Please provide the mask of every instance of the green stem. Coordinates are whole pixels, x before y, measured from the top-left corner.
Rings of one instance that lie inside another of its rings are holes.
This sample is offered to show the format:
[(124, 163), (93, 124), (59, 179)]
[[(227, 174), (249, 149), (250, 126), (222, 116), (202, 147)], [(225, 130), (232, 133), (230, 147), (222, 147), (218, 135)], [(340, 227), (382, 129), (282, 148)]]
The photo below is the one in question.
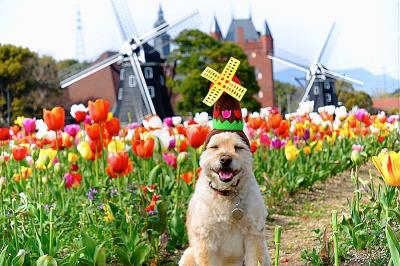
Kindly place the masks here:
[(53, 208), (51, 208), (50, 211), (50, 215), (49, 219), (50, 221), (49, 238), (49, 255), (52, 256), (53, 256)]
[(276, 226), (275, 229), (275, 266), (278, 266), (279, 264), (279, 255), (280, 251), (281, 237), (281, 233), (282, 229), (281, 226)]
[(18, 241), (17, 228), (16, 213), (15, 206), (15, 199), (12, 199), (13, 218), (13, 231), (14, 235), (15, 245), (16, 250), (19, 250), (19, 245)]
[(332, 212), (332, 227), (333, 231), (334, 249), (334, 264), (335, 266), (339, 266), (339, 262), (338, 245), (338, 235), (337, 228), (338, 230), (337, 216), (337, 212), (338, 211), (334, 210)]

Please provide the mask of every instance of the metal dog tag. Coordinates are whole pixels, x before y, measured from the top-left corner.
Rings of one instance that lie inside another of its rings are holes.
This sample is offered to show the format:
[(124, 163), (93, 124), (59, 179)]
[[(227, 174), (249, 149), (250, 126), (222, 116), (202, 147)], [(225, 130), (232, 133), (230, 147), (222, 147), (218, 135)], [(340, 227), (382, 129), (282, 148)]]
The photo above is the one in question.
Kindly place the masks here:
[(232, 218), (236, 219), (234, 220), (238, 220), (242, 219), (242, 218), (244, 214), (242, 213), (244, 213), (242, 209), (237, 207), (236, 207), (232, 210), (231, 215), (232, 213)]

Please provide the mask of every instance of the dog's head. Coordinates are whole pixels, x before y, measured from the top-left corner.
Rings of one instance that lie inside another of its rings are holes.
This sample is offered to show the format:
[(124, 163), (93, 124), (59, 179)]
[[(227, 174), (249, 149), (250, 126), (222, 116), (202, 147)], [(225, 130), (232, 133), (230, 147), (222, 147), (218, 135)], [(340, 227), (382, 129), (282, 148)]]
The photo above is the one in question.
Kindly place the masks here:
[(200, 165), (205, 176), (215, 185), (220, 189), (230, 189), (237, 186), (240, 180), (250, 176), (252, 169), (252, 156), (248, 146), (239, 135), (233, 132), (223, 132), (212, 136), (209, 141), (204, 152), (202, 154), (200, 160)]

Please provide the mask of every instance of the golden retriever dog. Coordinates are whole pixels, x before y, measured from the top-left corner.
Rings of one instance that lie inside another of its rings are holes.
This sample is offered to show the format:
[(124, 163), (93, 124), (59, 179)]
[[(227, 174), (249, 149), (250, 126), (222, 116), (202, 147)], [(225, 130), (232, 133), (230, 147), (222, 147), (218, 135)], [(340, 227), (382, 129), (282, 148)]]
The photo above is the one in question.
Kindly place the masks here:
[(186, 249), (179, 262), (179, 266), (225, 266), (229, 265), (246, 266), (270, 265), (270, 260), (266, 244), (264, 230), (267, 211), (258, 185), (252, 170), (252, 156), (247, 143), (235, 132), (223, 132), (212, 136), (200, 158), (200, 165), (202, 169), (195, 190), (188, 207), (186, 224), (188, 232), (190, 246)]

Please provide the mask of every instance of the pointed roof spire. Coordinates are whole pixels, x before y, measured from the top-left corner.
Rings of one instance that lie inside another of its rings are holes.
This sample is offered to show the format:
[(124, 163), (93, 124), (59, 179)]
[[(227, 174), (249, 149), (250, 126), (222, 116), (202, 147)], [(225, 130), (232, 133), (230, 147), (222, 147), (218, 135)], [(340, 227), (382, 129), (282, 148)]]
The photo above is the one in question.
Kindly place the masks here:
[(267, 36), (271, 36), (272, 35), (267, 22), (266, 20), (264, 21), (265, 25), (265, 30), (264, 34)]
[(249, 19), (252, 20), (252, 9), (250, 5), (249, 8)]
[(213, 21), (211, 25), (210, 32), (211, 33), (216, 33), (221, 35), (222, 37), (222, 33), (218, 22), (217, 19), (216, 15), (214, 13)]
[(163, 15), (163, 11), (161, 3), (161, 2), (160, 0), (159, 6), (158, 17), (156, 21), (153, 26), (155, 27), (153, 28), (155, 28), (161, 25), (166, 22)]

